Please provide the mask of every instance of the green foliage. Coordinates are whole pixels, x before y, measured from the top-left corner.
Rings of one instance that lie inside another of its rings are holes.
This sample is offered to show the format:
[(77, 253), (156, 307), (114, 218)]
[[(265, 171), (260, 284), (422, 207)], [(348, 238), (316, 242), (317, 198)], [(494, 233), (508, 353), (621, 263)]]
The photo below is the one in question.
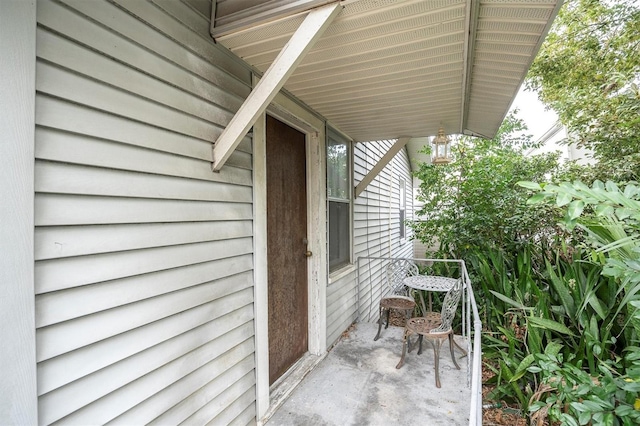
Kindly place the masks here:
[(444, 255), (459, 257), (464, 253), (479, 247), (495, 247), (509, 250), (515, 246), (529, 240), (534, 235), (550, 235), (556, 233), (542, 233), (540, 229), (553, 229), (557, 218), (553, 214), (553, 210), (543, 205), (535, 209), (525, 205), (529, 192), (514, 185), (520, 180), (540, 180), (558, 170), (557, 154), (527, 155), (527, 149), (533, 146), (530, 137), (520, 135), (525, 126), (513, 113), (506, 118), (496, 137), (491, 140), (463, 136), (458, 139), (452, 150), (455, 162), (445, 165), (422, 164), (416, 175), (422, 181), (418, 197), (425, 205), (418, 213), (419, 220), (412, 223), (417, 238), (430, 245), (438, 242)]
[[(495, 380), (498, 399), (512, 393), (524, 409), (529, 403), (526, 399), (533, 395), (535, 401), (529, 407), (533, 417), (548, 417), (563, 424), (592, 424), (631, 425), (640, 422), (640, 351), (637, 347), (640, 319), (640, 264), (637, 259), (640, 252), (640, 189), (631, 183), (622, 188), (611, 182), (604, 183), (597, 181), (590, 187), (579, 182), (541, 185), (533, 182), (521, 182), (519, 186), (537, 193), (528, 201), (532, 205), (551, 205), (564, 210), (563, 227), (581, 231), (582, 243), (570, 250), (555, 247), (555, 256), (549, 257), (552, 251), (535, 245), (514, 257), (524, 257), (528, 262), (513, 263), (508, 260), (512, 255), (477, 253), (472, 266), (483, 286), (491, 327), (485, 340), (485, 349), (496, 370), (506, 369)], [(522, 267), (526, 263), (535, 271), (527, 275)], [(519, 386), (521, 394), (508, 387)], [(501, 380), (502, 376), (511, 377), (508, 381)]]
[[(540, 191), (534, 199), (530, 200), (530, 204), (539, 203), (545, 200), (555, 201), (556, 205), (568, 205), (567, 212), (564, 217), (564, 225), (569, 228), (578, 227), (584, 231), (587, 239), (587, 245), (593, 249), (591, 257), (603, 265), (603, 276), (612, 278), (618, 283), (615, 296), (621, 300), (615, 315), (625, 315), (635, 328), (636, 333), (640, 334), (640, 323), (630, 314), (636, 309), (632, 307), (631, 302), (640, 301), (640, 223), (640, 187), (630, 183), (622, 189), (612, 182), (604, 183), (597, 181), (590, 187), (579, 182), (540, 186)], [(522, 184), (531, 188), (531, 183)], [(589, 214), (582, 215), (586, 208)]]
[(489, 397), (499, 400), (516, 400), (522, 408), (526, 409), (531, 391), (530, 374), (525, 376), (526, 370), (521, 367), (531, 358), (530, 354), (540, 349), (540, 331), (527, 332), (526, 318), (534, 312), (536, 301), (545, 299), (544, 293), (540, 291), (532, 274), (532, 261), (529, 248), (525, 246), (513, 259), (502, 251), (493, 249), (487, 250), (478, 250), (469, 254), (470, 268), (474, 276), (472, 281), (480, 284), (479, 295), (483, 302), (480, 307), (484, 318), (483, 349), (486, 366), (497, 374), (489, 382), (496, 386)]
[(529, 200), (529, 205), (544, 205), (564, 210), (563, 228), (580, 232), (580, 239), (566, 245), (555, 239), (550, 247), (538, 243), (518, 246), (515, 250), (481, 249), (469, 254), (468, 261), (473, 281), (480, 284), (478, 291), (482, 305), (485, 327), (483, 347), (487, 364), (497, 375), (490, 380), (495, 386), (491, 399), (516, 401), (526, 411), (532, 396), (538, 396), (539, 401), (531, 404), (532, 416), (546, 415), (563, 424), (637, 424), (640, 411), (640, 400), (636, 400), (640, 379), (640, 352), (637, 348), (640, 299), (639, 239), (640, 225), (640, 189), (632, 184), (621, 188), (612, 183), (596, 182), (590, 187), (578, 182), (542, 185), (532, 182), (520, 182), (519, 187), (536, 193)]
[(638, 85), (640, 70), (640, 6), (638, 1), (569, 0), (566, 1), (529, 72), (527, 80), (528, 88), (536, 90), (541, 100), (555, 111), (576, 142), (593, 150), (596, 158), (601, 160), (599, 166), (611, 171), (630, 165), (635, 166), (623, 180), (638, 177), (638, 165), (637, 154), (640, 150), (640, 92)]
[[(623, 360), (619, 358), (602, 362), (597, 377), (592, 376), (572, 362), (570, 356), (567, 362), (563, 362), (564, 356), (560, 353), (547, 353), (534, 355), (534, 359), (527, 371), (541, 375), (542, 383), (541, 390), (538, 395), (539, 400), (530, 405), (529, 409), (534, 416), (544, 413), (553, 419), (567, 425), (584, 425), (588, 424), (609, 425), (640, 425), (640, 400), (638, 396), (640, 389), (640, 349), (636, 347), (629, 347)], [(546, 396), (543, 401), (541, 396)]]

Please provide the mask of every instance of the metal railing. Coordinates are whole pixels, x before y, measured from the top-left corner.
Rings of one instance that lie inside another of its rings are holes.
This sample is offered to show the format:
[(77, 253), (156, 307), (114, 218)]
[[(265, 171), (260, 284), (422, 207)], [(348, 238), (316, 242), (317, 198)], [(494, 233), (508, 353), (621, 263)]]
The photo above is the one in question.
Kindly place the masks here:
[[(435, 263), (458, 263), (460, 270), (460, 277), (463, 281), (464, 289), (461, 306), (462, 330), (462, 337), (467, 343), (467, 385), (471, 390), (469, 426), (482, 426), (482, 394), (481, 377), (482, 373), (481, 362), (481, 333), (482, 327), (475, 298), (465, 262), (460, 259), (427, 259), (396, 257), (380, 257), (364, 256), (357, 259), (357, 303), (358, 309), (356, 322), (360, 321), (363, 315), (366, 314), (366, 320), (373, 320), (372, 313), (377, 317), (379, 298), (383, 297), (384, 282), (386, 278), (383, 261), (389, 262), (393, 260), (409, 260), (419, 264), (429, 265)], [(364, 280), (368, 283), (369, 298), (368, 303), (364, 304), (361, 298), (361, 294), (365, 289), (361, 288)], [(369, 260), (368, 279), (363, 280), (362, 276), (367, 274), (361, 271), (362, 261)], [(373, 274), (371, 265), (371, 261), (379, 261), (376, 276), (372, 279)], [(374, 280), (379, 281), (375, 285), (381, 292), (374, 297)]]
[(471, 396), (469, 426), (482, 426), (482, 360), (481, 339), (482, 325), (479, 314), (477, 305), (466, 266), (465, 262), (461, 260), (461, 271), (463, 279), (465, 283), (466, 292), (471, 309), (473, 318), (473, 328), (474, 332), (473, 339), (473, 347), (471, 363)]

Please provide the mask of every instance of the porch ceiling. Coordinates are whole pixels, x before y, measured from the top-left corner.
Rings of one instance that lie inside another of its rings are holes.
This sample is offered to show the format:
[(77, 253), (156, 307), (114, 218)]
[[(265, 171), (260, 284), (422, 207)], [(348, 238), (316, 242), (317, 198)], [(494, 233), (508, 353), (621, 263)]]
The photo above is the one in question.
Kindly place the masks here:
[[(561, 0), (348, 0), (342, 2), (343, 9), (286, 82), (285, 89), (313, 108), (356, 141), (365, 141), (397, 138), (402, 136), (421, 137), (435, 135), (441, 123), (447, 132), (494, 136), (508, 109), (560, 5)], [(211, 31), (218, 41), (262, 73), (268, 68), (306, 16), (306, 12), (293, 9), (293, 15), (270, 17), (261, 22), (254, 22), (248, 27), (239, 26), (228, 31)], [(308, 1), (310, 7), (327, 1)]]

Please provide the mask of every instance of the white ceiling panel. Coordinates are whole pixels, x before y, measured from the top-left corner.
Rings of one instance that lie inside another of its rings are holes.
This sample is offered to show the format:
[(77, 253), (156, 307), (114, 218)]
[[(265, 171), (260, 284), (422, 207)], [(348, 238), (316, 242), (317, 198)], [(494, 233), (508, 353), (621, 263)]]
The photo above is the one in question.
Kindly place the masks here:
[[(435, 135), (439, 126), (443, 125), (447, 133), (466, 133), (493, 136), (501, 123), (559, 7), (560, 0), (493, 0), (476, 2), (471, 0), (344, 0), (342, 11), (298, 66), (285, 84), (284, 88), (324, 116), (334, 125), (357, 141), (392, 139), (402, 136), (422, 137)], [(218, 41), (260, 72), (265, 72), (304, 19), (306, 12), (264, 21), (215, 37)], [(225, 26), (234, 27), (234, 21), (227, 16)], [(247, 14), (237, 9), (236, 14), (247, 20)]]

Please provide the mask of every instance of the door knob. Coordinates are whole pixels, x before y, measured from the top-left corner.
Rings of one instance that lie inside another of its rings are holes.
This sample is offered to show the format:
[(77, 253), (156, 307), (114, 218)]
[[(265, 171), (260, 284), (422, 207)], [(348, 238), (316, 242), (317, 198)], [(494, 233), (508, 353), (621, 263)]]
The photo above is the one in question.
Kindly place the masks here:
[(305, 252), (305, 256), (307, 257), (311, 257), (312, 256), (312, 252), (308, 250)]

